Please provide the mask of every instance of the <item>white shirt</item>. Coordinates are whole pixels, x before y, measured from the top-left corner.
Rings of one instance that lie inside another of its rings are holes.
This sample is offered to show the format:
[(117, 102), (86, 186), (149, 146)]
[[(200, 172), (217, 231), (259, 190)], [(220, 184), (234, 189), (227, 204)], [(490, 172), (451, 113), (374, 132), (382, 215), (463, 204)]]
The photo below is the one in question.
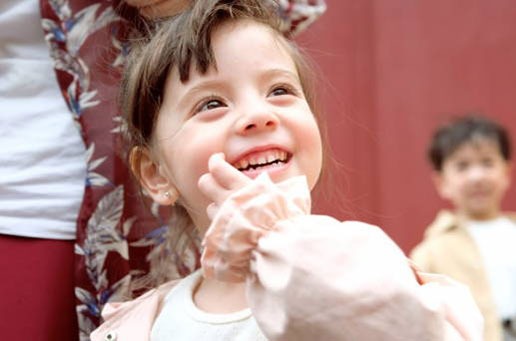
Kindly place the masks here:
[(57, 239), (75, 239), (76, 231), (76, 222), (83, 194), (86, 175), (85, 149), (78, 130), (61, 94), (57, 81), (42, 28), (38, 0), (3, 0), (0, 4), (0, 146), (0, 230), (0, 234)]
[(504, 216), (496, 219), (488, 221), (470, 221), (468, 224), (468, 229), (480, 249), (485, 267), (499, 314), (502, 319), (509, 318), (516, 316), (516, 224)]
[(193, 301), (193, 291), (201, 279), (201, 271), (199, 270), (185, 278), (168, 293), (164, 301), (164, 305), (152, 328), (151, 335), (151, 341), (188, 340), (222, 340), (265, 341), (267, 340), (260, 330), (255, 320), (252, 316), (251, 310), (247, 309), (233, 313), (227, 314), (213, 314), (202, 311), (196, 307)]

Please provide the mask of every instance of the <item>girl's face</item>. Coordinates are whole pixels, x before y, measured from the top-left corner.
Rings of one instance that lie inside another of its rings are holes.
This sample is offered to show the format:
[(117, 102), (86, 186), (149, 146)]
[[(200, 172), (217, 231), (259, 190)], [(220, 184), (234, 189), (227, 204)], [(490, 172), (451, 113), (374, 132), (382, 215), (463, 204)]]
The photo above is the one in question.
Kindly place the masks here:
[(200, 191), (197, 184), (200, 176), (207, 172), (208, 160), (212, 154), (224, 152), (227, 162), (253, 179), (266, 170), (273, 181), (278, 182), (294, 176), (305, 175), (312, 190), (321, 172), (322, 156), (322, 144), (317, 124), (305, 98), (295, 64), (283, 44), (268, 27), (251, 21), (240, 21), (220, 25), (212, 34), (212, 44), (217, 67), (211, 67), (203, 76), (193, 66), (187, 83), (181, 83), (176, 69), (172, 70), (166, 82), (165, 95), (154, 132), (154, 152), (159, 164), (158, 168), (171, 187), (179, 193), (179, 201), (188, 211), (197, 227), (203, 230), (210, 224), (205, 209), (210, 202)]

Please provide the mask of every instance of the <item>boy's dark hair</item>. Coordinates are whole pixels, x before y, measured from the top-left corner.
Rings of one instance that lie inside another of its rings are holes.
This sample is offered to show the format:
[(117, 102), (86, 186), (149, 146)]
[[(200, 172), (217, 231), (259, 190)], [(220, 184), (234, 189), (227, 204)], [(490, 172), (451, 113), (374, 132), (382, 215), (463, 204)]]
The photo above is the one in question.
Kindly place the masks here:
[(503, 158), (507, 161), (511, 159), (511, 146), (507, 131), (499, 124), (487, 118), (477, 115), (469, 115), (454, 120), (450, 123), (441, 127), (435, 131), (428, 149), (427, 154), (429, 160), (436, 171), (441, 171), (444, 161), (462, 145), (479, 137), (491, 140), (497, 143), (500, 152)]

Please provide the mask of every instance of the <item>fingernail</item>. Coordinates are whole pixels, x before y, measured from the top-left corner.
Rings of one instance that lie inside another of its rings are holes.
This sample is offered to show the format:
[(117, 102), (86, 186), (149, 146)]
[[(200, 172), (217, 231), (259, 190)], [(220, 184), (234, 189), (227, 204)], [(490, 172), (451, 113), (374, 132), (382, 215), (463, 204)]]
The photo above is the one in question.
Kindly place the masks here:
[(214, 153), (216, 154), (212, 154), (208, 161), (208, 167), (211, 171), (211, 167), (218, 161), (216, 160), (220, 160), (224, 161), (225, 159), (224, 153)]
[(221, 160), (225, 160), (225, 154), (222, 152), (214, 154), (214, 156), (223, 159)]

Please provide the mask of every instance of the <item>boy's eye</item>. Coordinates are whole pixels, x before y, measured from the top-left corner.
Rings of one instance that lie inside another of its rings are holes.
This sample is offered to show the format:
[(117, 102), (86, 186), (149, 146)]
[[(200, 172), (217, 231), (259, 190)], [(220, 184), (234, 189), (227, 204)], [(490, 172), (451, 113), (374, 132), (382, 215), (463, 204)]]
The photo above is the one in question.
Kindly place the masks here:
[(493, 166), (494, 162), (492, 159), (487, 158), (482, 160), (482, 164), (487, 167), (489, 167)]
[(468, 168), (468, 162), (462, 161), (456, 163), (456, 168), (458, 171), (462, 171)]

